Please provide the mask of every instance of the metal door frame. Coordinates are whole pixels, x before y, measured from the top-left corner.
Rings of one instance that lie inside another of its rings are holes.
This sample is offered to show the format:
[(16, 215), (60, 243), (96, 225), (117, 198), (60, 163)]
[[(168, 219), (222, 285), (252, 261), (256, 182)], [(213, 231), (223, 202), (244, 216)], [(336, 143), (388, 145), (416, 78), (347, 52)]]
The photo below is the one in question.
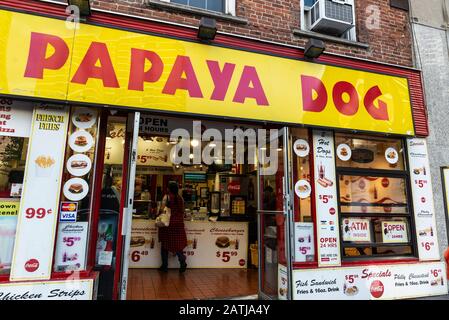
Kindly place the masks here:
[[(279, 132), (278, 137), (283, 136), (282, 142), (283, 154), (284, 177), (283, 178), (283, 212), (285, 220), (285, 244), (284, 242), (287, 268), (288, 284), (287, 300), (292, 300), (292, 254), (295, 252), (291, 250), (294, 236), (292, 231), (293, 221), (293, 190), (291, 180), (292, 169), (290, 141), (290, 131), (288, 127), (282, 127)], [(259, 165), (258, 163), (257, 184), (257, 216), (259, 252), (258, 257), (259, 268), (258, 273), (259, 299), (268, 300), (274, 299), (261, 291), (262, 285), (262, 265), (265, 261), (262, 261), (262, 242), (263, 232), (261, 224), (261, 213), (281, 213), (281, 211), (276, 211), (260, 210), (261, 196), (260, 186), (261, 178)], [(260, 150), (260, 145), (258, 145), (258, 150)]]
[(131, 129), (131, 137), (129, 149), (128, 159), (129, 168), (127, 176), (127, 193), (125, 199), (126, 203), (123, 214), (122, 227), (121, 233), (122, 235), (123, 246), (121, 266), (121, 272), (119, 284), (120, 285), (119, 298), (121, 300), (126, 300), (127, 292), (130, 249), (131, 234), (132, 218), (136, 171), (137, 151), (137, 147), (139, 131), (140, 112), (128, 113), (128, 120), (127, 127)]

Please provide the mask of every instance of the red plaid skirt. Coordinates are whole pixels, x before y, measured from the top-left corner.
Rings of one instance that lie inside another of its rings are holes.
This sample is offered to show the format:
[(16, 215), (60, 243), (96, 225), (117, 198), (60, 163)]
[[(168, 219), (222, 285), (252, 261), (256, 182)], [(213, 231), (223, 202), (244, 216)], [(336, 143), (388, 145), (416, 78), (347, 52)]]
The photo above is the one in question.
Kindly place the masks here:
[(184, 206), (182, 198), (178, 196), (177, 203), (170, 196), (169, 206), (171, 210), (170, 222), (168, 227), (164, 227), (158, 228), (158, 236), (161, 243), (162, 248), (170, 252), (174, 253), (182, 251), (187, 245), (187, 238), (184, 225)]

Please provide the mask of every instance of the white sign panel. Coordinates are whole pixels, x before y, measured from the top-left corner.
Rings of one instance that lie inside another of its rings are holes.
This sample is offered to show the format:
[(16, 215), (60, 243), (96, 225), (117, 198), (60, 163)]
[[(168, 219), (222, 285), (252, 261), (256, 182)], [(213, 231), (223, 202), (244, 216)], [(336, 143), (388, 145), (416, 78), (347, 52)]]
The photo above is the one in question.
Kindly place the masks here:
[(68, 107), (43, 106), (35, 108), (33, 115), (33, 122), (24, 177), (24, 188), (21, 200), (12, 266), (10, 277), (10, 281), (29, 280), (46, 280), (50, 278), (52, 266), (53, 252), (61, 186), (61, 179), (66, 141), (68, 120)]
[[(160, 136), (170, 136), (173, 130), (181, 128), (186, 129), (191, 136), (193, 133), (193, 121), (200, 121), (198, 120), (184, 119), (180, 118), (166, 117), (154, 116), (142, 114), (140, 118), (139, 131), (141, 133), (150, 134)], [(245, 130), (251, 128), (259, 128), (259, 126), (248, 126), (227, 124), (222, 122), (210, 121), (201, 121), (201, 133), (208, 129), (216, 129), (220, 131), (224, 138), (226, 129), (238, 129)]]
[(315, 247), (313, 223), (296, 222), (295, 225), (295, 262), (301, 262), (314, 261), (315, 252), (314, 247)]
[(408, 238), (407, 223), (402, 221), (382, 221), (382, 241), (385, 243), (408, 243)]
[(79, 222), (75, 223), (61, 222), (58, 227), (58, 239), (56, 245), (55, 265), (56, 265), (58, 271), (85, 270), (85, 263), (88, 227), (88, 222)]
[(426, 140), (418, 138), (407, 139), (410, 174), (412, 189), (413, 203), (415, 219), (419, 258), (422, 261), (440, 260), (436, 227), (435, 211), (434, 207), (432, 187)]
[(293, 270), (293, 300), (357, 300), (398, 299), (446, 295), (448, 291), (445, 268), (445, 264), (441, 262), (425, 263), (366, 266), (344, 268)]
[(344, 218), (343, 221), (342, 231), (343, 235), (343, 241), (356, 242), (371, 242), (371, 236), (370, 219), (356, 218)]
[(0, 136), (25, 137), (29, 137), (30, 133), (32, 116), (33, 114), (33, 106), (36, 104), (31, 102), (18, 101), (10, 99), (0, 99)]
[(288, 296), (288, 276), (287, 267), (283, 265), (279, 264), (278, 265), (278, 299), (281, 300), (287, 300)]
[(0, 300), (20, 301), (35, 300), (93, 300), (93, 293), (94, 279), (84, 279), (82, 280), (50, 281), (46, 282), (14, 283), (0, 284)]
[[(188, 268), (246, 268), (247, 264), (248, 246), (248, 223), (244, 222), (219, 222), (185, 221), (185, 227), (187, 238), (187, 246), (184, 250), (187, 260)], [(153, 221), (141, 219), (133, 219), (131, 236), (130, 265), (131, 268), (159, 268), (161, 264), (160, 245), (158, 238), (158, 230)], [(168, 268), (179, 268), (179, 263), (177, 258), (170, 255)]]
[(318, 262), (319, 266), (339, 266), (341, 263), (340, 250), (340, 239), (338, 223), (338, 209), (336, 183), (334, 141), (332, 132), (324, 131), (314, 131), (313, 134), (315, 186), (316, 213), (317, 217), (318, 257)]

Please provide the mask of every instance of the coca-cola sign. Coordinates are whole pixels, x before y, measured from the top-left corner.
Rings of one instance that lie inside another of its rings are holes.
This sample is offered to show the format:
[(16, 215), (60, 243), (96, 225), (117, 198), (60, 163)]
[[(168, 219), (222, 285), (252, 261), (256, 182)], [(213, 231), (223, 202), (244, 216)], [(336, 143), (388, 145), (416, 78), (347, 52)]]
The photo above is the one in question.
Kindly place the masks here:
[(26, 271), (31, 273), (36, 271), (39, 267), (39, 261), (35, 259), (30, 259), (25, 263), (25, 267), (24, 265)]
[(241, 188), (240, 182), (238, 181), (231, 181), (228, 185), (227, 189), (229, 193), (233, 194), (240, 194)]
[(370, 291), (371, 295), (375, 298), (379, 298), (383, 295), (384, 291), (384, 286), (382, 282), (378, 280), (374, 280), (376, 281), (373, 281), (370, 287)]

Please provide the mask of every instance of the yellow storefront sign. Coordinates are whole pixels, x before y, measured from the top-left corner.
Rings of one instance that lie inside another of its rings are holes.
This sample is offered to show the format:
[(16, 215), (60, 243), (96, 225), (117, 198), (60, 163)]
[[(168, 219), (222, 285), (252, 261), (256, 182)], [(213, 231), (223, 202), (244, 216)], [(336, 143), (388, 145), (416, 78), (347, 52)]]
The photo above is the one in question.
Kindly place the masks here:
[(83, 24), (77, 29), (70, 28), (71, 24), (61, 20), (46, 18), (0, 10), (0, 93), (92, 103), (101, 105), (120, 106), (196, 114), (329, 127), (407, 135), (414, 135), (410, 98), (407, 79), (398, 77), (289, 59), (185, 41), (114, 29)]
[(20, 205), (20, 200), (15, 200), (17, 201), (11, 200), (13, 201), (0, 201), (0, 217), (11, 216), (17, 216), (18, 214), (19, 209)]

